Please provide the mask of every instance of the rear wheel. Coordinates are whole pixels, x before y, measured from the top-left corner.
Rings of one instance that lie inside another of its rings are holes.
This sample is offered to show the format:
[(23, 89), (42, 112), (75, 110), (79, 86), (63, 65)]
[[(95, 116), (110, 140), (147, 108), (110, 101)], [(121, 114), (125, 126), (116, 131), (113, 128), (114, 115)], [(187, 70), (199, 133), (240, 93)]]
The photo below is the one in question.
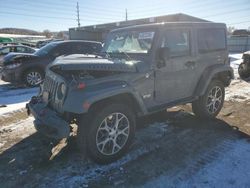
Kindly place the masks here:
[(225, 92), (224, 86), (222, 82), (218, 80), (213, 80), (209, 85), (204, 95), (202, 96), (197, 100), (192, 103), (192, 109), (195, 115), (202, 118), (215, 118), (218, 114), (220, 111), (222, 107), (224, 102)]
[[(134, 137), (135, 127), (135, 116), (127, 106), (122, 104), (112, 104), (104, 106), (102, 109), (96, 109), (92, 112), (88, 118), (88, 121), (84, 120), (80, 124), (78, 129), (79, 145), (81, 151), (87, 152), (91, 159), (98, 163), (105, 164), (112, 162), (118, 159), (127, 152), (128, 149), (131, 144)], [(84, 138), (85, 136), (86, 149), (84, 145)]]
[(38, 86), (43, 80), (44, 78), (44, 73), (42, 71), (35, 69), (31, 69), (27, 71), (24, 74), (24, 81), (27, 86), (32, 87)]

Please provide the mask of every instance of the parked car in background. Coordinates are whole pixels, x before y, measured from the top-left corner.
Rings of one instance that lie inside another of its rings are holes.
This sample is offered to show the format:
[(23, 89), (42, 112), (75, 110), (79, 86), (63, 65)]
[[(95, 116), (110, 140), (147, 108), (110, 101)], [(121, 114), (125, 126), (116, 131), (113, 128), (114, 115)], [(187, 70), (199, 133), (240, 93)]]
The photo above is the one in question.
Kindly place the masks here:
[(1, 42), (0, 44), (0, 48), (6, 46), (17, 45), (21, 45), (21, 43), (13, 42)]
[(250, 51), (246, 51), (248, 52), (243, 53), (242, 60), (243, 58), (243, 62), (239, 65), (238, 70), (239, 76), (243, 79), (249, 78), (250, 76)]
[(8, 45), (10, 46), (5, 46), (1, 48), (0, 49), (0, 55), (6, 55), (11, 52), (26, 53), (33, 53), (37, 51), (38, 49), (33, 48), (23, 45)]
[(44, 77), (45, 69), (48, 64), (54, 61), (56, 57), (64, 55), (77, 54), (95, 54), (100, 52), (102, 45), (100, 42), (88, 41), (81, 41), (74, 40), (70, 41), (66, 41), (54, 42), (48, 44), (34, 53), (35, 54), (19, 53), (11, 53), (5, 56), (0, 64), (1, 68), (1, 78), (3, 81), (15, 83), (25, 83), (26, 85), (31, 87), (39, 85), (42, 81)]
[(0, 49), (0, 61), (2, 60), (4, 56), (12, 52), (25, 53), (33, 53), (37, 51), (38, 50), (27, 46), (21, 45), (8, 45), (10, 46), (5, 46), (1, 48)]

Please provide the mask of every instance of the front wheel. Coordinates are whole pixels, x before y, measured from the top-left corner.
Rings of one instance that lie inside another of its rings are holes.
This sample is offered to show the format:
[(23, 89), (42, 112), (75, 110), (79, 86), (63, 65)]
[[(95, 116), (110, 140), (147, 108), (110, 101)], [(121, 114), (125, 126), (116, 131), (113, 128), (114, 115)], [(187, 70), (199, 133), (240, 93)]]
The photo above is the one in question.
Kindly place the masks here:
[(202, 96), (197, 100), (192, 103), (192, 109), (195, 115), (202, 118), (214, 118), (217, 116), (221, 109), (223, 105), (225, 96), (225, 90), (224, 86), (222, 82), (218, 80), (213, 80), (209, 85), (204, 95)]
[(125, 154), (131, 144), (134, 137), (135, 127), (135, 117), (131, 110), (125, 105), (121, 104), (112, 104), (105, 106), (101, 109), (97, 109), (92, 112), (88, 121), (83, 121), (84, 124), (80, 123), (78, 130), (79, 143), (79, 147), (84, 149), (83, 142), (80, 141), (84, 139), (83, 137), (84, 131), (86, 132), (85, 136), (86, 136), (87, 151), (89, 156), (96, 162), (101, 164), (105, 164), (110, 163), (118, 159)]

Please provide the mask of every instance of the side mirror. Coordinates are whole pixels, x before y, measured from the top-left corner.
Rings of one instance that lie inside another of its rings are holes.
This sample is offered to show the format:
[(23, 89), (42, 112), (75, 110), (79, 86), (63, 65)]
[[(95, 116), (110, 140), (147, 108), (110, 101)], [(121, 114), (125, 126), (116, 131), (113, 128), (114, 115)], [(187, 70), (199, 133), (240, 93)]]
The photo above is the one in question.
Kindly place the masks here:
[(161, 47), (163, 48), (159, 48), (158, 53), (158, 57), (157, 66), (158, 68), (162, 68), (162, 67), (166, 66), (166, 62), (170, 57), (170, 49), (167, 47)]

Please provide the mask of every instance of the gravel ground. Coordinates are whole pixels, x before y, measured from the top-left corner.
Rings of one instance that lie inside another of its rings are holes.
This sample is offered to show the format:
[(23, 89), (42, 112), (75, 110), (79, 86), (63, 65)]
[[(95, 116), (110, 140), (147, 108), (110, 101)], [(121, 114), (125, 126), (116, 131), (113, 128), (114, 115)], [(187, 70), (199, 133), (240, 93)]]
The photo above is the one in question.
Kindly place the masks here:
[[(249, 175), (250, 169), (244, 167), (250, 167), (250, 160), (244, 160), (250, 157), (249, 131), (250, 123), (249, 118), (250, 104), (237, 102), (226, 102), (226, 103), (218, 119), (205, 122), (197, 119), (189, 110), (191, 106), (187, 105), (170, 109), (168, 113), (158, 113), (147, 118), (138, 120), (139, 127), (137, 132), (136, 139), (128, 154), (118, 161), (109, 165), (100, 166), (90, 161), (83, 160), (75, 145), (75, 137), (73, 137), (65, 144), (64, 140), (59, 143), (56, 147), (36, 133), (32, 125), (33, 118), (30, 117), (17, 123), (1, 126), (0, 131), (0, 177), (1, 187), (111, 187), (115, 186), (124, 187), (164, 187), (168, 186), (173, 187), (192, 187), (196, 186), (201, 187), (217, 187), (223, 180), (223, 187), (241, 187), (250, 183), (245, 177)], [(236, 171), (232, 174), (227, 172), (231, 167)], [(241, 175), (234, 177), (236, 173)], [(51, 160), (51, 155), (55, 157)], [(222, 177), (215, 179), (213, 177)], [(53, 147), (52, 153), (50, 152)]]

